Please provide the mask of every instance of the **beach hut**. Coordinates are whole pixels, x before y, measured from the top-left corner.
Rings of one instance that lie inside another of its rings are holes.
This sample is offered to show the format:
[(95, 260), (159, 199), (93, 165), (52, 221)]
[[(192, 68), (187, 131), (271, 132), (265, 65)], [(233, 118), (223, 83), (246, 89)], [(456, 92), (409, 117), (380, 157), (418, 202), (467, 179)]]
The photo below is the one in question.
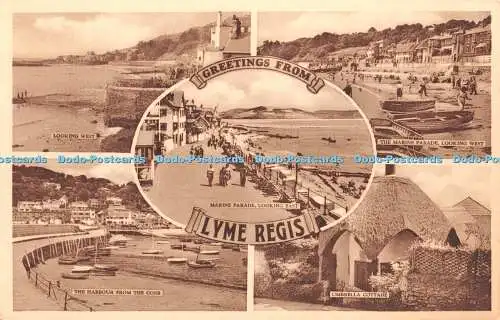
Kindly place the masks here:
[(391, 272), (391, 263), (408, 259), (410, 245), (419, 240), (430, 241), (457, 246), (459, 242), (457, 234), (442, 211), (417, 185), (407, 178), (394, 176), (394, 167), (387, 165), (386, 170), (386, 175), (381, 177), (375, 177), (364, 199), (355, 210), (343, 218), (339, 219), (333, 226), (320, 232), (318, 252), (320, 260), (319, 281), (328, 280), (330, 288), (335, 289), (339, 283), (347, 287), (370, 290), (368, 280), (371, 275), (387, 272)]

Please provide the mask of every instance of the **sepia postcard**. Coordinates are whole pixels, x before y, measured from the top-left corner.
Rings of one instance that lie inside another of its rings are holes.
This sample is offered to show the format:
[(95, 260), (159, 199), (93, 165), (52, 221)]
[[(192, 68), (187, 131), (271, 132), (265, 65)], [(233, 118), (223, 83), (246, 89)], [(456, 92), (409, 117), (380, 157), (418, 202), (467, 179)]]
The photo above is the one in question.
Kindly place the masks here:
[(0, 201), (4, 212), (0, 236), (6, 239), (2, 258), (0, 319), (71, 318), (231, 319), (235, 318), (316, 319), (497, 319), (499, 315), (498, 238), (498, 200), (495, 193), (500, 176), (498, 105), (500, 5), (497, 1), (324, 1), (250, 2), (218, 0), (151, 1), (110, 3), (96, 1), (8, 0), (0, 13), (3, 29), (1, 98), (6, 107), (1, 110), (0, 180), (7, 194)]

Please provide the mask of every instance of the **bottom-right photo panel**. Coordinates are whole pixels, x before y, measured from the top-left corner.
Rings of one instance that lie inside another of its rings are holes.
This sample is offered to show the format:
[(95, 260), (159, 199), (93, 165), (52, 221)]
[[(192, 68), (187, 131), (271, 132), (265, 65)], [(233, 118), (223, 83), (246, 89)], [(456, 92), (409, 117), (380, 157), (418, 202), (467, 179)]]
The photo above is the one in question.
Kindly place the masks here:
[(317, 236), (275, 245), (257, 246), (255, 250), (254, 310), (363, 310), (402, 311), (491, 310), (491, 243), (490, 168), (485, 166), (471, 166), (451, 164), (437, 165), (384, 165), (376, 167), (375, 176), (364, 198), (353, 211), (324, 227)]

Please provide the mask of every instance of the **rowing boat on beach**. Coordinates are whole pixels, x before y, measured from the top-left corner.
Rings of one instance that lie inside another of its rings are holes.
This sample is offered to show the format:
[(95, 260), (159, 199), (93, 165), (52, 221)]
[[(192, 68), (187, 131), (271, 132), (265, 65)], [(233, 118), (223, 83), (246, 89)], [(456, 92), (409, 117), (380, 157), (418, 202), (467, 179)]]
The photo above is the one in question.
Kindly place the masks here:
[(412, 112), (429, 110), (435, 108), (435, 100), (430, 99), (426, 99), (420, 100), (417, 99), (413, 100), (384, 100), (380, 102), (382, 109), (388, 111), (392, 113), (405, 113)]
[(94, 269), (92, 266), (76, 266), (72, 268), (72, 273), (88, 273)]
[(89, 276), (87, 272), (87, 274), (83, 273), (78, 274), (78, 273), (63, 273), (61, 274), (62, 278), (67, 279), (74, 279), (79, 280), (88, 279)]
[(470, 111), (458, 111), (454, 112), (440, 112), (429, 114), (423, 114), (410, 117), (406, 117), (403, 115), (392, 118), (394, 121), (410, 128), (420, 133), (432, 133), (445, 132), (462, 129), (472, 121), (474, 117), (474, 112)]

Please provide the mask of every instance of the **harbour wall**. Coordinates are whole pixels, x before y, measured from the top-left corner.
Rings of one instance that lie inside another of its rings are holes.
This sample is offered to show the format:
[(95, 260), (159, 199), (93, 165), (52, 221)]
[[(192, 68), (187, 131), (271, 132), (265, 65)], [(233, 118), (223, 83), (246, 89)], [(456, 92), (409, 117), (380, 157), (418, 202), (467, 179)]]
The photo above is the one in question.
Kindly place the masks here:
[(105, 108), (106, 120), (110, 127), (116, 126), (125, 127), (129, 127), (131, 123), (118, 123), (128, 120), (136, 121), (134, 127), (136, 126), (146, 109), (158, 96), (166, 90), (166, 88), (146, 88), (130, 86), (131, 87), (108, 85), (106, 88), (106, 97)]
[(25, 237), (39, 235), (63, 234), (70, 233), (77, 233), (81, 231), (78, 226), (72, 225), (63, 225), (49, 224), (45, 225), (29, 224), (13, 224), (13, 233), (12, 237), (14, 238), (21, 237)]

